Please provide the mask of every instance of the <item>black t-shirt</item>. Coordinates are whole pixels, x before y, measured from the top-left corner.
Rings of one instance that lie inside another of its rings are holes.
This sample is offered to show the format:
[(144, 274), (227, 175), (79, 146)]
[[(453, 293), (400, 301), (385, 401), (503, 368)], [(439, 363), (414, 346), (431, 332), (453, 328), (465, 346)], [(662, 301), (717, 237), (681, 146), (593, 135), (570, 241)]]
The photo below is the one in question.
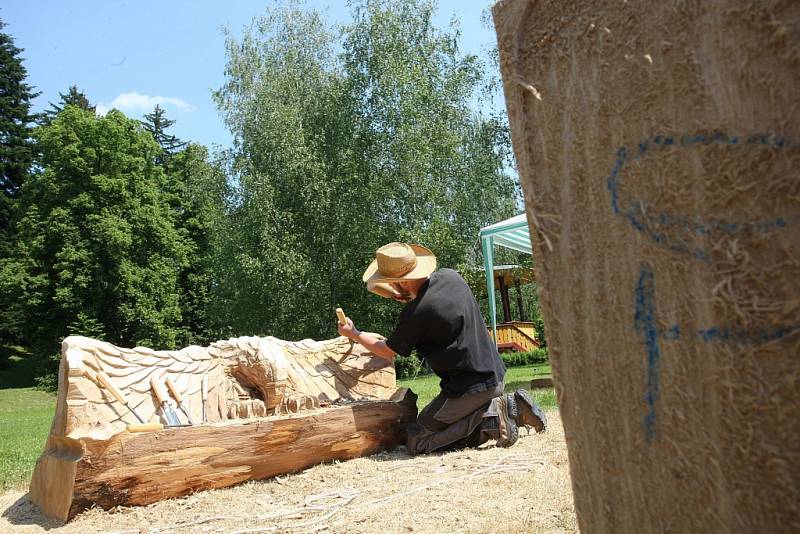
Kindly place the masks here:
[(458, 397), (464, 394), (492, 389), (504, 379), (505, 367), (490, 336), (473, 294), (464, 280), (458, 273), (450, 269), (440, 269), (432, 274), (427, 282), (421, 287), (416, 299), (406, 305), (401, 313), (397, 327), (385, 343), (396, 353), (407, 356), (416, 348), (419, 356), (427, 361), (432, 370), (441, 378), (440, 385), (443, 393), (449, 397)]

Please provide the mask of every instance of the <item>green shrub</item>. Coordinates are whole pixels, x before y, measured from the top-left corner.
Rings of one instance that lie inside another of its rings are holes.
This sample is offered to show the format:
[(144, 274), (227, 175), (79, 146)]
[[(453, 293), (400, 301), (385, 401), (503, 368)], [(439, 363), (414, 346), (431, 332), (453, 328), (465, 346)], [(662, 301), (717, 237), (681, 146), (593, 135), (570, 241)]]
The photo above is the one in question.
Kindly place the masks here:
[(413, 353), (409, 356), (397, 355), (394, 361), (396, 374), (397, 379), (411, 379), (423, 375), (432, 373), (425, 363), (417, 357), (415, 353)]
[(512, 352), (502, 353), (501, 357), (507, 368), (508, 367), (515, 367), (529, 365), (539, 364), (547, 362), (549, 358), (547, 349), (541, 348), (537, 348), (527, 352)]

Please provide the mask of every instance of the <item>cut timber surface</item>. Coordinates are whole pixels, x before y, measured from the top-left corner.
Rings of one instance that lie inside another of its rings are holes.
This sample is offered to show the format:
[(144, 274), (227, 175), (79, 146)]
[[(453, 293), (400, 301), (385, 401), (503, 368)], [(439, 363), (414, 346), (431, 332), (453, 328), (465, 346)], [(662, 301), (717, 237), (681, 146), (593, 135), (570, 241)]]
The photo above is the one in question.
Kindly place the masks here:
[[(30, 498), (48, 516), (66, 520), (90, 506), (141, 505), (205, 489), (216, 488), (299, 470), (317, 463), (370, 454), (405, 443), (405, 428), (416, 416), (415, 395), (405, 389), (396, 389), (392, 365), (341, 338), (323, 342), (306, 341), (291, 343), (271, 338), (240, 338), (215, 343), (210, 348), (191, 347), (182, 351), (152, 351), (144, 348), (124, 349), (86, 338), (70, 337), (63, 343), (56, 414), (46, 446), (35, 468), (30, 487)], [(205, 413), (210, 423), (145, 432), (127, 432), (128, 425), (140, 424), (137, 418), (96, 376), (104, 372), (123, 400), (145, 421), (158, 423), (161, 412), (149, 388), (150, 376), (169, 376), (178, 386), (194, 420), (199, 423)], [(200, 408), (202, 377), (209, 377), (209, 392), (205, 411)]]

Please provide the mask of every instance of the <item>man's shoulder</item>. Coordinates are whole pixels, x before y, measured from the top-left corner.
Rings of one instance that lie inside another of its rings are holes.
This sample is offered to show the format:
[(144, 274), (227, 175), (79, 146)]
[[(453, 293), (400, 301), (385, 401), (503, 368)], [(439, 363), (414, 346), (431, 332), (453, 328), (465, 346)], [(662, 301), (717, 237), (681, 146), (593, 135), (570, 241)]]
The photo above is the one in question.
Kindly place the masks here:
[(448, 268), (439, 269), (431, 275), (431, 278), (446, 280), (455, 280), (463, 282), (464, 281), (460, 274), (456, 271), (452, 269)]
[(431, 275), (431, 286), (433, 288), (433, 293), (437, 293), (444, 292), (449, 295), (454, 295), (469, 291), (469, 287), (461, 275), (455, 270), (447, 268), (441, 268)]

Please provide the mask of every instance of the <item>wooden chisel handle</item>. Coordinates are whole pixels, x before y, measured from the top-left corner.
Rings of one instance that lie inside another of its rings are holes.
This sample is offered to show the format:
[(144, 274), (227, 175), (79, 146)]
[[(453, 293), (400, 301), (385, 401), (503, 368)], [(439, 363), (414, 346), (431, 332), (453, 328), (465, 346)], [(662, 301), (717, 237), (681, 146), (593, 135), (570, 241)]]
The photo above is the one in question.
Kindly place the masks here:
[(338, 320), (339, 324), (343, 325), (347, 324), (346, 323), (347, 318), (342, 308), (336, 308), (336, 313)]
[(163, 388), (163, 386), (155, 375), (151, 375), (150, 382), (152, 389), (155, 394), (160, 405), (166, 403), (168, 398), (166, 392)]
[(142, 432), (160, 430), (164, 429), (164, 425), (160, 423), (145, 423), (143, 424), (131, 424), (127, 425), (127, 431), (133, 433), (138, 432)]
[(128, 402), (122, 391), (113, 384), (108, 376), (105, 372), (99, 372), (96, 376), (97, 381), (99, 381), (105, 388), (109, 390), (116, 400), (123, 404), (127, 406)]
[(179, 392), (177, 388), (173, 382), (169, 377), (166, 377), (165, 380), (167, 387), (171, 393), (173, 397), (179, 405), (183, 403), (182, 397)]
[(208, 395), (208, 374), (203, 374), (201, 381), (201, 399), (202, 417), (202, 421), (204, 424), (207, 420), (206, 406)]

